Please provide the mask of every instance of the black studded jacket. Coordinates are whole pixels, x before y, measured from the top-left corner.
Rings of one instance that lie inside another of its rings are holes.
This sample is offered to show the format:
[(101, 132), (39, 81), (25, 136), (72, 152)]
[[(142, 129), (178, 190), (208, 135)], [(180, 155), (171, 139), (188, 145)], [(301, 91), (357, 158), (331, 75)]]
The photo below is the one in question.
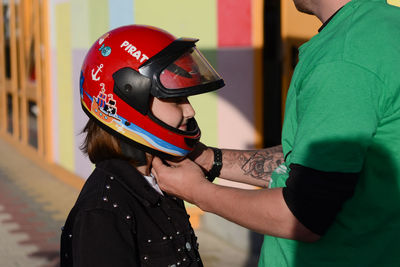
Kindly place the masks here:
[(182, 200), (164, 194), (164, 196), (155, 191), (138, 171), (126, 161), (112, 159), (98, 163), (95, 169), (86, 182), (77, 200), (68, 217), (62, 232), (60, 253), (61, 267), (95, 267), (162, 266), (203, 266), (198, 250), (198, 243)]

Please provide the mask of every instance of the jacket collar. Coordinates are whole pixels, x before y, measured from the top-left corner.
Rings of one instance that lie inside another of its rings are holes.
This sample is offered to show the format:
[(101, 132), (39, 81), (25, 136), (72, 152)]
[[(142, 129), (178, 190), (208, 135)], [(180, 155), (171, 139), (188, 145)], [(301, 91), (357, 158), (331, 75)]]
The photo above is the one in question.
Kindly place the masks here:
[(163, 196), (161, 195), (152, 188), (139, 171), (126, 160), (116, 159), (109, 159), (100, 162), (96, 164), (96, 168), (100, 169), (108, 173), (109, 175), (114, 177), (129, 193), (135, 197), (140, 201), (146, 206), (153, 205), (157, 204)]

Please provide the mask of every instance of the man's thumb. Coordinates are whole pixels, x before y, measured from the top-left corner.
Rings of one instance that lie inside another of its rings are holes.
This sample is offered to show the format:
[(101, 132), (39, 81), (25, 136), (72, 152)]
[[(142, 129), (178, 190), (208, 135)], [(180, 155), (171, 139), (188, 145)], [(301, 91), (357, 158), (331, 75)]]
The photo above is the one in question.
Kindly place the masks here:
[(157, 178), (157, 169), (158, 169), (162, 168), (163, 164), (160, 158), (156, 157), (154, 157), (152, 161), (152, 167), (151, 171), (153, 175)]
[(153, 159), (152, 163), (153, 167), (155, 166), (160, 167), (158, 166), (162, 165), (162, 162), (160, 158), (155, 156)]

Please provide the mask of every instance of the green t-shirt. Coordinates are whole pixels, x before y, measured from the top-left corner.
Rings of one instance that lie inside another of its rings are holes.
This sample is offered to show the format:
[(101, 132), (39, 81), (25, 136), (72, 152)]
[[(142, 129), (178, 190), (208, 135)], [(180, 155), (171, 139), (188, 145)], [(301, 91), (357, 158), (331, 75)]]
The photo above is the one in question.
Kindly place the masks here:
[(316, 243), (306, 243), (266, 236), (261, 252), (259, 266), (322, 266), (400, 266), (400, 100), (400, 8), (388, 4), (383, 0), (353, 0), (343, 7), (332, 19), (323, 30), (300, 48), (299, 61), (293, 76), (287, 99), (282, 139), (283, 151), (287, 158), (284, 166), (279, 167), (273, 175), (271, 187), (283, 187), (288, 176), (288, 166), (293, 163), (324, 171), (361, 173), (354, 196), (346, 202), (327, 233)]

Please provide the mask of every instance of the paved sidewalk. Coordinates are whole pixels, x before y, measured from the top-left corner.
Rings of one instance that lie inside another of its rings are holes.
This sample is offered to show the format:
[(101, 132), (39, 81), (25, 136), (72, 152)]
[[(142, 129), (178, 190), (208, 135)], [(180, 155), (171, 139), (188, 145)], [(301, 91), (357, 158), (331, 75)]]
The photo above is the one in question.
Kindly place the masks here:
[[(7, 267), (54, 267), (59, 266), (59, 238), (62, 226), (68, 213), (78, 196), (78, 190), (64, 183), (40, 168), (28, 159), (21, 155), (10, 145), (0, 138), (0, 267)], [(216, 237), (202, 229), (197, 229), (196, 233), (199, 239), (201, 256), (206, 267), (245, 267), (256, 266), (255, 263), (249, 263), (247, 253)]]

